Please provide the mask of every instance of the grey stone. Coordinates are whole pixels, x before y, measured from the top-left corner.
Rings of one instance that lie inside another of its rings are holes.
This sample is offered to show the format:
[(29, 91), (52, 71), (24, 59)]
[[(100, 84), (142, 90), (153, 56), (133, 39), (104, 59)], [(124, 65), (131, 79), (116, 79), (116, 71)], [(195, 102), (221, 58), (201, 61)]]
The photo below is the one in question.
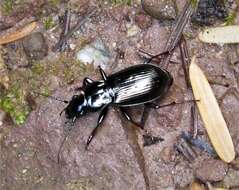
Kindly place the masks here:
[(171, 0), (141, 0), (143, 10), (151, 16), (162, 21), (167, 20), (174, 20), (176, 17), (175, 5), (173, 1)]
[(24, 38), (22, 42), (23, 46), (25, 52), (28, 57), (28, 58), (32, 59), (39, 60), (43, 59), (48, 53), (48, 46), (42, 33), (38, 32), (36, 32)]

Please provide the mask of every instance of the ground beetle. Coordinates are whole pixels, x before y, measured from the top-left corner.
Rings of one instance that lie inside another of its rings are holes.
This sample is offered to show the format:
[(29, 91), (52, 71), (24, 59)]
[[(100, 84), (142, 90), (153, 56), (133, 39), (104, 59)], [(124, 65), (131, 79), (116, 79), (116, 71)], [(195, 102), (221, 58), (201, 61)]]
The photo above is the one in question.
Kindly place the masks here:
[(173, 82), (173, 79), (170, 73), (166, 70), (150, 64), (141, 64), (132, 66), (115, 73), (111, 75), (107, 76), (102, 68), (99, 66), (99, 70), (103, 80), (95, 81), (89, 78), (84, 78), (82, 87), (78, 88), (79, 94), (73, 96), (69, 102), (65, 101), (68, 104), (64, 110), (66, 118), (74, 122), (78, 118), (90, 112), (101, 111), (96, 126), (89, 137), (86, 144), (86, 150), (95, 135), (97, 130), (101, 125), (107, 113), (110, 106), (114, 106), (119, 108), (125, 118), (137, 126), (142, 128), (144, 127), (132, 120), (129, 114), (125, 110), (124, 108), (139, 105), (144, 105), (156, 108), (160, 107), (152, 102), (155, 100), (161, 98), (167, 93)]

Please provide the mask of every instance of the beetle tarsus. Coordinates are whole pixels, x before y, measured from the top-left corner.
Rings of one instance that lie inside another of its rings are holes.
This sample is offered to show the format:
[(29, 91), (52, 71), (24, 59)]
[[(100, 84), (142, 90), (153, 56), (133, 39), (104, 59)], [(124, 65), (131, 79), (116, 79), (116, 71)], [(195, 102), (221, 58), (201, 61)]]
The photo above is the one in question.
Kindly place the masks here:
[(159, 109), (160, 107), (160, 106), (154, 103), (149, 103), (145, 104), (145, 106), (156, 109)]

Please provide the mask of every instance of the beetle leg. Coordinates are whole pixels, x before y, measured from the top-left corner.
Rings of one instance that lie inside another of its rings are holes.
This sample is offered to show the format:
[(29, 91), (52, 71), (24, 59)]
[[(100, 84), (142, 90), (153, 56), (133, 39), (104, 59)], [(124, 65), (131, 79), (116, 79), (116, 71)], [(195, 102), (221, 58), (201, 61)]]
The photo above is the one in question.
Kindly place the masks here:
[(101, 66), (98, 66), (100, 73), (104, 81), (108, 80), (107, 79), (107, 76), (103, 69), (102, 70)]
[(86, 151), (90, 143), (94, 137), (98, 128), (100, 127), (104, 119), (108, 112), (108, 106), (107, 106), (105, 107), (104, 107), (100, 114), (98, 118), (97, 124), (96, 126), (91, 133), (91, 134), (88, 138), (88, 139), (85, 147)]
[(93, 80), (87, 77), (83, 79), (83, 85), (82, 86), (76, 85), (74, 88), (73, 86), (74, 91), (82, 91), (85, 87), (94, 82)]
[(121, 112), (125, 119), (138, 127), (141, 127), (139, 128), (144, 129), (143, 125), (140, 124), (134, 121), (128, 113), (121, 107), (119, 108)]
[(165, 51), (160, 53), (156, 55), (153, 55), (147, 54), (150, 55), (150, 58), (146, 59), (147, 60), (143, 63), (147, 64), (151, 63), (154, 59), (159, 59), (159, 61), (162, 57), (163, 56), (172, 53), (168, 50)]
[(83, 79), (83, 86), (86, 86), (94, 82), (93, 80), (87, 77)]
[(192, 99), (194, 100), (187, 100), (180, 102), (176, 102), (174, 101), (168, 104), (158, 105), (154, 103), (146, 103), (145, 105), (152, 108), (157, 109), (164, 107), (173, 106), (175, 105), (187, 103), (200, 101), (201, 100), (196, 100)]

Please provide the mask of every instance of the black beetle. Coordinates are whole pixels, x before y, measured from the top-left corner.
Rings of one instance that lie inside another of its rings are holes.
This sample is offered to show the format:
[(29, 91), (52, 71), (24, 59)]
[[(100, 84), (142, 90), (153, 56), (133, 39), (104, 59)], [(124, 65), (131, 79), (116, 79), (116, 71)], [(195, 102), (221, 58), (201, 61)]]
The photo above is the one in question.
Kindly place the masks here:
[(64, 103), (68, 103), (67, 107), (64, 109), (66, 118), (71, 120), (74, 122), (76, 118), (78, 118), (90, 112), (101, 111), (96, 126), (89, 137), (85, 148), (87, 148), (90, 143), (95, 135), (97, 130), (101, 125), (104, 119), (108, 112), (109, 106), (115, 106), (119, 108), (125, 118), (129, 121), (142, 128), (143, 127), (131, 119), (130, 115), (125, 112), (124, 108), (144, 104), (156, 108), (160, 107), (153, 103), (154, 100), (161, 98), (167, 93), (173, 82), (173, 79), (170, 73), (166, 70), (150, 64), (142, 64), (138, 65), (132, 66), (108, 76), (105, 73), (101, 67), (98, 67), (103, 80), (95, 81), (89, 78), (84, 78), (82, 87), (78, 89), (80, 94), (74, 95), (70, 101)]

